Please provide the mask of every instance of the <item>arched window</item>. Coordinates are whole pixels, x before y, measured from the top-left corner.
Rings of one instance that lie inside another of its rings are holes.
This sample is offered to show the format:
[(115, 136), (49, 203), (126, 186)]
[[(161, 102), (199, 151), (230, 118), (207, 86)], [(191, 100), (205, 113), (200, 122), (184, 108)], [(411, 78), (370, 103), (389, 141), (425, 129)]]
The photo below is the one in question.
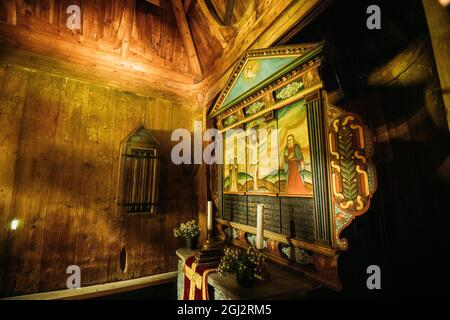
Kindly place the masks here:
[(118, 199), (118, 204), (124, 214), (144, 214), (155, 215), (158, 196), (158, 170), (159, 144), (149, 130), (142, 126), (132, 132), (126, 139), (122, 141), (120, 148), (120, 169)]

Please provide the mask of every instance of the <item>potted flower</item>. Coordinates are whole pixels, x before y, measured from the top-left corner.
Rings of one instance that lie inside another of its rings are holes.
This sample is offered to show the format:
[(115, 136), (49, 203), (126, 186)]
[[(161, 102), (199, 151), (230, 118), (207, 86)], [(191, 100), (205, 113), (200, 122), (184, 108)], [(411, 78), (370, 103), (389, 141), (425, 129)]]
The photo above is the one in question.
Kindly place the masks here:
[(193, 250), (197, 248), (198, 238), (200, 234), (200, 229), (195, 220), (192, 220), (185, 223), (181, 223), (179, 227), (174, 229), (174, 236), (178, 238), (182, 238), (186, 239), (186, 244), (187, 248)]
[(265, 258), (263, 254), (253, 246), (251, 246), (245, 251), (237, 249), (226, 248), (220, 264), (218, 267), (218, 273), (222, 275), (229, 274), (236, 274), (237, 280), (240, 286), (245, 287), (251, 287), (257, 274), (261, 274)]

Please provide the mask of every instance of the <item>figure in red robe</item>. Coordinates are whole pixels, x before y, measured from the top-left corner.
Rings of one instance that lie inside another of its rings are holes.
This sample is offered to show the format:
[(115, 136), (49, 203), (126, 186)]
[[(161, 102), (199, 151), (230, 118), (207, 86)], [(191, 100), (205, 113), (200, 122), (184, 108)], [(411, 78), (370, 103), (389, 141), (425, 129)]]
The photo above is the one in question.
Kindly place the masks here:
[(294, 139), (293, 135), (289, 135), (287, 138), (287, 145), (284, 151), (284, 169), (287, 182), (287, 187), (286, 189), (288, 193), (296, 194), (300, 194), (309, 193), (305, 186), (304, 181), (304, 160), (300, 145)]

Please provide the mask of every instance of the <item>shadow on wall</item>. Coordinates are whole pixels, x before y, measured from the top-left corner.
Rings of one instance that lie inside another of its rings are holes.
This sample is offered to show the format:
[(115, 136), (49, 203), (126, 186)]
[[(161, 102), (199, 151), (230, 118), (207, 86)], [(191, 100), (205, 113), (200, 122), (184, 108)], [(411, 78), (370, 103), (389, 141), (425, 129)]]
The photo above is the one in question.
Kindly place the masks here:
[[(386, 298), (442, 296), (442, 292), (450, 282), (449, 268), (442, 262), (450, 259), (450, 234), (447, 230), (450, 223), (449, 207), (448, 203), (450, 168), (449, 135), (441, 93), (423, 7), (421, 0), (362, 0), (353, 2), (347, 1), (336, 1), (316, 19), (293, 38), (290, 43), (316, 42), (326, 40), (331, 44), (331, 68), (323, 75), (333, 104), (360, 115), (377, 137), (375, 155), (378, 178), (378, 188), (368, 212), (357, 218), (341, 235), (349, 240), (349, 250), (341, 255), (339, 262), (339, 273), (345, 287), (340, 297), (363, 298)], [(368, 275), (365, 270), (372, 264), (380, 265), (382, 274), (382, 291), (371, 291), (367, 289), (366, 282)], [(370, 30), (366, 29), (367, 7), (373, 4), (379, 5), (382, 11), (382, 30)], [(368, 80), (374, 78), (378, 81), (376, 85)]]
[[(340, 273), (344, 283), (348, 283), (347, 295), (357, 298), (372, 297), (441, 297), (445, 289), (450, 283), (450, 272), (447, 266), (441, 262), (450, 260), (450, 235), (448, 228), (450, 221), (447, 198), (450, 193), (450, 149), (448, 132), (436, 127), (433, 117), (425, 107), (430, 97), (427, 93), (427, 84), (411, 86), (379, 87), (370, 88), (370, 96), (366, 99), (376, 99), (379, 104), (368, 103), (368, 107), (380, 108), (380, 110), (367, 112), (374, 128), (383, 127), (385, 131), (376, 142), (376, 155), (379, 187), (369, 212), (355, 221), (342, 235), (350, 239), (350, 250), (342, 255)], [(382, 292), (368, 292), (366, 285), (367, 274), (366, 267), (373, 264), (380, 265), (382, 273)], [(382, 114), (384, 119), (377, 119), (373, 114)], [(364, 106), (364, 98), (359, 106)]]

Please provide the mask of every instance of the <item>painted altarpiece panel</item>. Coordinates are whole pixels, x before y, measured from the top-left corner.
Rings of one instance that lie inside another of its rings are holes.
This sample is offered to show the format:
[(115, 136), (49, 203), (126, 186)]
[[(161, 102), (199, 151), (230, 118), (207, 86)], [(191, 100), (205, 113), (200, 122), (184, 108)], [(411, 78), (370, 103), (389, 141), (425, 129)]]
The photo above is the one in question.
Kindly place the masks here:
[(273, 112), (249, 122), (246, 126), (246, 170), (248, 179), (246, 185), (247, 192), (252, 193), (278, 193), (279, 189), (279, 180), (278, 173), (279, 169), (278, 154), (278, 146), (277, 123), (276, 119), (273, 119)]
[[(372, 162), (373, 152), (373, 136), (358, 116), (331, 105), (327, 98), (326, 85), (322, 76), (327, 75), (329, 47), (323, 42), (253, 50), (246, 52), (238, 62), (209, 114), (216, 121), (217, 127), (224, 135), (224, 164), (219, 166), (218, 189), (218, 210), (222, 217), (215, 220), (219, 238), (238, 246), (251, 246), (256, 230), (256, 204), (263, 204), (264, 214), (266, 252), (269, 259), (294, 269), (306, 271), (309, 276), (330, 287), (340, 289), (341, 285), (338, 273), (338, 260), (340, 252), (348, 248), (348, 241), (340, 236), (341, 232), (358, 216), (366, 212), (377, 186), (375, 168)], [(269, 130), (276, 135), (268, 135)]]
[(224, 137), (224, 154), (223, 177), (223, 191), (227, 193), (243, 193), (245, 190), (245, 186), (247, 179), (245, 153), (245, 131), (242, 129), (233, 129), (225, 132)]
[(309, 141), (308, 124), (305, 100), (301, 99), (276, 111), (278, 121), (279, 155), (280, 171), (279, 169), (280, 190), (280, 194), (285, 194), (303, 196), (312, 196), (313, 192), (311, 160)]

